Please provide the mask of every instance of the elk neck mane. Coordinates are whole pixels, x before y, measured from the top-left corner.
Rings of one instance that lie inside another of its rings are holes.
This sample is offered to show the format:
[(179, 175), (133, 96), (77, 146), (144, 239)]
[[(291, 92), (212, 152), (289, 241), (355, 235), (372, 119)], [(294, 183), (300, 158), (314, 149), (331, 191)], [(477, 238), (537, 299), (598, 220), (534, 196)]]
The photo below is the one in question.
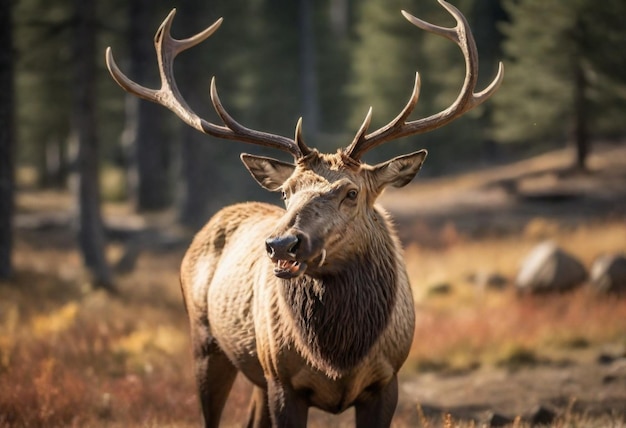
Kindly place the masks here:
[(295, 280), (283, 280), (282, 294), (295, 324), (296, 331), (305, 346), (300, 349), (311, 361), (313, 365), (328, 372), (339, 373), (355, 366), (367, 355), (387, 326), (392, 314), (397, 293), (398, 263), (399, 252), (397, 240), (385, 215), (376, 210), (376, 223), (380, 229), (376, 237), (368, 239), (361, 249), (349, 258), (341, 261), (342, 269), (336, 273), (314, 278), (306, 275)]

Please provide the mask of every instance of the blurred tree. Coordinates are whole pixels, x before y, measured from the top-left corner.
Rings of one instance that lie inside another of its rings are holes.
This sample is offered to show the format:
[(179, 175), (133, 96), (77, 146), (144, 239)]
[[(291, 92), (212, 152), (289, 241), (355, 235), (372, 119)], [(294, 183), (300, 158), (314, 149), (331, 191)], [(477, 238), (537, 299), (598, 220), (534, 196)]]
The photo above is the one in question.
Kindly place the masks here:
[[(596, 2), (592, 0), (578, 0), (566, 3), (555, 0), (510, 0), (504, 3), (512, 21), (502, 26), (507, 39), (504, 45), (505, 52), (510, 59), (506, 80), (511, 83), (504, 85), (495, 101), (496, 105), (494, 137), (501, 142), (531, 142), (572, 140), (576, 146), (576, 159), (574, 165), (578, 168), (585, 168), (593, 128), (597, 127), (599, 117), (607, 115), (619, 105), (618, 97), (613, 96), (613, 100), (606, 91), (620, 94), (619, 86), (608, 81), (607, 77), (623, 76), (623, 69), (619, 68), (621, 60), (615, 60), (615, 49), (626, 41), (626, 29), (614, 17), (626, 12), (626, 5), (619, 1)], [(623, 129), (623, 124), (616, 124)]]
[(626, 55), (621, 53), (626, 43), (626, 29), (623, 19), (626, 14), (626, 3), (622, 0), (604, 0), (601, 4), (592, 0), (583, 0), (580, 6), (579, 23), (582, 30), (574, 34), (586, 57), (593, 65), (596, 71), (622, 84), (626, 84)]
[(72, 117), (72, 134), (74, 142), (77, 146), (78, 199), (79, 221), (78, 241), (85, 265), (89, 268), (93, 276), (95, 286), (114, 291), (112, 274), (106, 259), (105, 250), (106, 243), (100, 208), (99, 170), (99, 146), (96, 113), (96, 57), (101, 58), (96, 49), (96, 36), (98, 26), (96, 20), (96, 1), (74, 0), (75, 17), (72, 49), (73, 50)]
[[(402, 9), (436, 25), (452, 27), (456, 24), (450, 14), (434, 1), (416, 4), (406, 0), (394, 0), (390, 3), (377, 0), (366, 0), (358, 4), (356, 31), (357, 39), (354, 45), (352, 67), (353, 73), (349, 89), (353, 97), (354, 113), (352, 117), (353, 128), (362, 121), (366, 106), (372, 105), (374, 110), (371, 130), (383, 125), (395, 117), (408, 100), (415, 72), (419, 71), (422, 83), (420, 99), (411, 119), (427, 116), (448, 107), (458, 95), (465, 75), (464, 62), (458, 47), (446, 39), (421, 30), (406, 22), (398, 12)], [(432, 152), (429, 169), (444, 170), (455, 164), (461, 164), (482, 154), (489, 138), (488, 132), (491, 121), (489, 106), (483, 105), (452, 124), (423, 136), (413, 137), (386, 145), (367, 155), (376, 161), (425, 146)], [(481, 60), (480, 82), (489, 81), (493, 78), (497, 66), (499, 34), (492, 19), (498, 19), (503, 15), (499, 0), (478, 3), (474, 0), (460, 0), (454, 4), (467, 18), (475, 36)]]
[[(489, 131), (492, 119), (493, 102), (486, 102), (450, 124), (416, 139), (420, 140), (419, 146), (425, 145), (431, 153), (428, 164), (431, 170), (440, 173), (470, 166), (475, 167), (479, 161), (491, 162), (496, 155)], [(452, 104), (459, 94), (463, 83), (466, 71), (462, 53), (457, 45), (446, 39), (413, 27), (414, 38), (418, 35), (422, 40), (416, 67), (422, 78), (422, 94), (420, 98), (418, 110), (414, 117), (423, 117), (445, 109)], [(477, 46), (479, 58), (479, 69), (477, 91), (481, 90), (494, 78), (501, 55), (499, 47), (502, 37), (495, 23), (505, 17), (500, 0), (458, 0), (454, 4), (466, 17)], [(411, 13), (434, 24), (452, 28), (456, 25), (454, 18), (436, 2), (427, 2)]]
[[(350, 95), (351, 111), (349, 119), (352, 137), (362, 122), (369, 106), (373, 107), (373, 114), (370, 132), (386, 124), (398, 114), (406, 103), (411, 91), (416, 69), (424, 76), (423, 64), (418, 65), (418, 59), (422, 51), (422, 38), (423, 34), (405, 21), (400, 13), (402, 9), (416, 13), (409, 0), (394, 0), (387, 2), (375, 0), (366, 0), (356, 5), (355, 40), (351, 52), (351, 76), (347, 88)], [(411, 138), (385, 145), (365, 155), (365, 161), (377, 162), (399, 153)], [(422, 111), (428, 100), (422, 99), (417, 106), (418, 113)]]
[(398, 114), (408, 99), (416, 70), (416, 58), (420, 53), (421, 34), (403, 19), (400, 10), (411, 10), (410, 0), (393, 0), (389, 2), (382, 2), (378, 0), (365, 0), (359, 4), (355, 31), (357, 39), (352, 50), (352, 65), (353, 73), (348, 87), (351, 95), (353, 112), (351, 116), (352, 127), (355, 131), (363, 120), (369, 106), (373, 107), (371, 131), (387, 123)]
[(303, 116), (307, 118), (307, 130), (312, 139), (316, 140), (319, 133), (319, 127), (318, 74), (316, 56), (316, 40), (314, 20), (315, 16), (314, 11), (314, 5), (312, 0), (299, 0), (299, 27), (300, 31), (299, 36), (300, 44), (299, 48), (300, 52), (300, 73), (302, 101), (301, 111)]
[(14, 83), (13, 64), (14, 58), (12, 34), (12, 16), (13, 0), (0, 3), (0, 94), (3, 94), (0, 98), (0, 131), (0, 279), (7, 279), (12, 274), (12, 258), (13, 236), (12, 223), (14, 202)]
[(37, 186), (42, 187), (64, 187), (69, 169), (67, 146), (67, 137), (69, 130), (69, 114), (70, 98), (68, 88), (71, 79), (68, 70), (70, 59), (70, 51), (68, 47), (71, 35), (71, 4), (67, 1), (48, 2), (41, 0), (21, 0), (15, 4), (15, 43), (18, 54), (16, 58), (16, 84), (18, 107), (17, 112), (16, 131), (20, 141), (18, 153), (18, 158), (34, 165), (37, 173)]
[[(71, 164), (68, 146), (68, 136), (70, 132), (72, 69), (72, 51), (74, 14), (72, 0), (21, 0), (15, 3), (14, 14), (15, 18), (14, 41), (17, 52), (16, 59), (16, 76), (17, 110), (16, 131), (19, 142), (16, 155), (19, 163), (35, 166), (38, 187), (66, 187)], [(103, 161), (114, 162), (117, 155), (119, 130), (122, 126), (123, 98), (119, 97), (119, 92), (110, 90), (113, 84), (103, 65), (102, 56), (97, 54), (97, 116), (106, 119), (107, 126), (99, 130), (103, 146)], [(111, 40), (126, 34), (126, 4), (121, 0), (112, 0), (99, 6), (98, 26), (94, 28), (98, 35)], [(98, 52), (102, 52), (103, 46), (97, 45)]]
[[(188, 4), (179, 10), (173, 29), (184, 28), (184, 37), (204, 29), (219, 16), (225, 16), (224, 24), (209, 40), (180, 57), (177, 74), (180, 88), (188, 103), (200, 116), (219, 122), (211, 107), (208, 98), (209, 77), (215, 74), (219, 94), (226, 108), (238, 121), (250, 128), (292, 136), (300, 106), (298, 86), (298, 4), (291, 1), (275, 2), (263, 1), (249, 2), (224, 0), (211, 3)], [(178, 194), (179, 218), (182, 224), (195, 227), (204, 223), (212, 213), (226, 204), (246, 199), (266, 199), (271, 196), (260, 192), (258, 187), (244, 171), (237, 157), (242, 151), (267, 152), (261, 148), (215, 139), (183, 126), (181, 130), (181, 184)], [(270, 155), (275, 156), (277, 151), (270, 151)]]
[[(180, 223), (191, 228), (197, 228), (207, 221), (211, 212), (216, 209), (210, 202), (219, 198), (223, 184), (218, 165), (219, 144), (227, 144), (227, 142), (212, 141), (213, 138), (202, 134), (188, 126), (180, 124), (179, 132), (181, 160), (181, 181), (179, 189), (178, 212)], [(208, 80), (210, 68), (204, 60), (203, 52), (211, 49), (209, 58), (219, 64), (220, 48), (216, 49), (214, 38), (225, 35), (218, 33), (201, 45), (195, 47), (186, 55), (181, 55), (178, 61), (177, 75), (180, 89), (183, 96), (188, 103), (201, 117), (214, 118), (209, 112), (207, 106), (209, 102)], [(173, 37), (183, 39), (196, 34), (213, 23), (213, 19), (207, 19), (208, 11), (205, 3), (200, 0), (191, 0), (178, 10), (173, 30), (182, 35)]]
[[(155, 104), (142, 101), (128, 93), (126, 97), (126, 121), (122, 141), (128, 157), (127, 170), (129, 178), (130, 195), (137, 211), (164, 209), (171, 204), (171, 175), (172, 159), (169, 141), (163, 131), (163, 109)], [(130, 61), (129, 74), (136, 81), (149, 86), (156, 86), (158, 79), (156, 71), (154, 50), (151, 37), (158, 25), (156, 21), (159, 9), (153, 0), (132, 0), (129, 4), (128, 54)]]
[[(488, 162), (495, 157), (490, 132), (492, 117), (493, 103), (489, 101), (474, 109), (451, 124), (422, 137), (424, 144), (432, 154), (429, 160), (438, 171), (454, 170), (458, 166), (465, 167), (469, 164), (475, 167), (477, 161), (484, 159)], [(457, 45), (444, 38), (414, 28), (423, 37), (422, 50), (418, 67), (423, 83), (420, 101), (423, 105), (422, 113), (415, 116), (425, 116), (444, 109), (451, 105), (459, 94), (465, 75), (465, 64), (460, 50)], [(502, 58), (499, 46), (502, 38), (496, 26), (496, 21), (505, 17), (501, 5), (501, 0), (459, 0), (453, 4), (465, 15), (477, 45), (479, 60), (479, 71), (477, 91), (482, 90), (486, 84), (490, 83), (496, 74), (498, 63)], [(435, 24), (452, 28), (456, 23), (449, 13), (435, 2), (428, 2), (428, 7), (423, 10), (416, 10), (418, 16)]]
[[(623, 18), (626, 14), (626, 2), (619, 0), (606, 0), (600, 4), (592, 0), (581, 0), (572, 38), (577, 47), (578, 59), (575, 63), (574, 76), (574, 106), (575, 114), (574, 137), (577, 147), (576, 166), (585, 169), (592, 131), (601, 132), (602, 127), (601, 120), (594, 120), (593, 113), (597, 105), (607, 103), (607, 110), (615, 110), (619, 118), (623, 115), (626, 99), (626, 55), (621, 53), (626, 43), (626, 28), (623, 24)], [(615, 122), (620, 124), (618, 128), (623, 135), (626, 129), (618, 118)], [(607, 99), (597, 95), (608, 89), (610, 95)], [(599, 119), (608, 116), (605, 111)], [(610, 99), (616, 94), (616, 98)]]
[[(306, 142), (328, 152), (348, 144), (369, 106), (374, 106), (372, 129), (390, 121), (406, 103), (416, 69), (422, 75), (422, 96), (413, 117), (422, 117), (445, 108), (456, 97), (463, 78), (463, 64), (458, 48), (448, 41), (422, 31), (405, 22), (398, 10), (404, 9), (433, 23), (451, 27), (453, 20), (435, 1), (417, 2), (410, 0), (327, 0), (313, 1), (269, 0), (190, 0), (180, 6), (173, 30), (174, 37), (184, 38), (206, 27), (220, 16), (226, 17), (221, 29), (208, 41), (177, 59), (178, 82), (194, 111), (215, 122), (207, 93), (210, 76), (215, 74), (223, 103), (236, 119), (248, 127), (292, 136), (296, 119), (303, 115)], [(424, 146), (432, 150), (429, 171), (439, 162), (439, 171), (480, 155), (484, 142), (493, 137), (499, 142), (561, 139), (579, 123), (578, 135), (623, 131), (617, 108), (624, 100), (623, 55), (615, 55), (623, 45), (624, 31), (619, 21), (626, 3), (620, 0), (609, 0), (596, 4), (590, 0), (576, 0), (565, 5), (555, 0), (510, 0), (506, 10), (515, 21), (503, 27), (509, 37), (506, 47), (509, 58), (504, 85), (494, 99), (443, 130), (384, 146), (365, 157), (375, 161)], [(125, 118), (123, 96), (103, 72), (102, 61), (97, 60), (97, 117), (108, 124), (98, 130), (101, 163), (114, 163), (123, 122), (127, 123), (126, 141), (136, 141), (132, 154), (137, 170), (137, 205), (141, 210), (167, 206), (175, 189), (181, 222), (195, 226), (204, 222), (213, 211), (228, 203), (244, 199), (273, 197), (261, 191), (242, 170), (237, 158), (241, 151), (264, 152), (260, 148), (216, 140), (181, 126), (173, 116), (157, 106), (130, 97), (127, 115), (136, 114), (136, 120)], [(43, 183), (64, 182), (67, 161), (72, 75), (73, 3), (69, 0), (21, 0), (15, 4), (16, 27), (14, 41), (18, 48), (17, 73), (19, 159), (36, 163)], [(100, 38), (119, 38), (111, 43), (126, 59), (128, 74), (145, 85), (154, 86), (155, 62), (150, 40), (168, 5), (158, 2), (113, 0), (99, 4), (101, 25), (93, 27)], [(501, 0), (458, 0), (455, 4), (467, 16), (475, 35), (481, 57), (480, 79), (490, 80), (500, 58), (498, 21), (506, 20)], [(173, 186), (171, 169), (174, 161), (180, 161), (181, 181)], [(575, 111), (583, 120), (573, 121)]]
[[(347, 85), (351, 77), (350, 63), (351, 57), (351, 48), (354, 41), (353, 32), (354, 19), (353, 14), (354, 8), (349, 0), (328, 0), (328, 2), (315, 2), (314, 15), (314, 27), (316, 43), (316, 53), (315, 70), (317, 74), (318, 90), (318, 104), (319, 133), (317, 140), (312, 140), (311, 144), (323, 151), (334, 152), (339, 146), (345, 146), (349, 144), (355, 130), (350, 124), (351, 100), (346, 90)], [(307, 131), (309, 121), (304, 114), (304, 127)]]

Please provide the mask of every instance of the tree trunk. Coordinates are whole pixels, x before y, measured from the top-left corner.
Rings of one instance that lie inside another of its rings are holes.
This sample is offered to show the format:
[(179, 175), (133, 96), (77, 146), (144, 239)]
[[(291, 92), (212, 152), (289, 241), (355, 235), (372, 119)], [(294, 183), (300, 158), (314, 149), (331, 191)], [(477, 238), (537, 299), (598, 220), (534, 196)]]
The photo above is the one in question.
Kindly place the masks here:
[[(166, 209), (171, 203), (170, 178), (171, 159), (167, 140), (163, 137), (162, 122), (163, 109), (158, 105), (141, 100), (128, 93), (127, 100), (126, 129), (124, 133), (124, 143), (130, 156), (129, 177), (131, 196), (138, 211)], [(147, 36), (154, 31), (151, 16), (156, 4), (151, 0), (133, 0), (130, 5), (130, 25), (129, 40), (131, 68), (131, 76), (138, 82), (156, 81), (156, 72), (154, 50)]]
[(73, 93), (73, 114), (72, 133), (78, 148), (77, 166), (78, 170), (78, 196), (79, 224), (78, 239), (84, 262), (92, 274), (95, 286), (114, 291), (111, 271), (105, 258), (105, 237), (100, 208), (98, 141), (97, 134), (95, 94), (96, 80), (96, 1), (75, 0), (74, 9), (76, 14), (73, 53), (74, 78), (72, 87)]
[(586, 163), (588, 156), (590, 147), (588, 127), (587, 94), (587, 89), (588, 83), (585, 74), (585, 70), (580, 58), (574, 59), (574, 71), (575, 75), (574, 88), (574, 113), (573, 136), (576, 148), (576, 160), (575, 167), (579, 170), (586, 170)]
[(211, 138), (201, 134), (189, 127), (183, 126), (180, 131), (181, 149), (181, 180), (178, 195), (178, 221), (183, 226), (196, 229), (204, 224), (209, 218), (212, 210), (211, 199), (217, 192), (216, 188), (219, 184), (219, 178), (215, 176), (215, 170), (211, 166), (213, 143), (207, 140)]
[[(182, 125), (180, 129), (181, 157), (181, 180), (178, 192), (178, 220), (181, 225), (195, 229), (203, 225), (208, 219), (211, 213), (216, 207), (211, 202), (217, 193), (221, 182), (216, 166), (211, 164), (215, 161), (215, 152), (219, 150), (219, 145), (212, 141), (212, 137), (202, 134), (186, 125)], [(198, 67), (199, 61), (190, 56), (181, 56), (179, 62), (181, 92), (192, 108), (201, 111), (195, 106), (207, 108), (207, 92), (203, 89), (208, 86), (205, 72)], [(205, 22), (198, 12), (202, 7), (202, 3), (196, 0), (186, 3), (186, 8), (181, 8), (176, 16), (177, 27), (182, 29), (183, 37), (187, 37), (203, 29)]]
[(0, 7), (0, 95), (0, 146), (0, 279), (8, 278), (12, 272), (12, 250), (13, 238), (12, 221), (14, 202), (14, 101), (13, 92), (14, 88), (13, 71), (12, 16), (12, 1), (3, 1)]
[(302, 113), (305, 119), (304, 128), (314, 141), (316, 140), (319, 132), (319, 112), (318, 89), (316, 69), (315, 48), (315, 34), (313, 26), (314, 19), (313, 14), (313, 5), (311, 0), (300, 0), (300, 9), (299, 14), (300, 26), (300, 61), (301, 67), (300, 74), (302, 93)]

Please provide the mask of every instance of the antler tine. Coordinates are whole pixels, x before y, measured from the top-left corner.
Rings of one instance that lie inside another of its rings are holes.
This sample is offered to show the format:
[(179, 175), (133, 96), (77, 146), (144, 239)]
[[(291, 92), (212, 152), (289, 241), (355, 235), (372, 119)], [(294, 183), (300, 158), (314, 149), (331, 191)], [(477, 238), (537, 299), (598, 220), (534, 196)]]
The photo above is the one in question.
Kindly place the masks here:
[(312, 151), (305, 143), (303, 138), (302, 129), (302, 123), (303, 119), (304, 118), (300, 117), (297, 122), (295, 132), (295, 141), (299, 148), (303, 156), (306, 156), (312, 152)]
[(191, 37), (182, 40), (174, 39), (170, 32), (176, 9), (172, 9), (155, 34), (155, 47), (161, 79), (161, 88), (157, 90), (144, 87), (138, 84), (123, 74), (115, 62), (110, 47), (106, 51), (106, 62), (110, 73), (116, 82), (129, 93), (164, 106), (173, 112), (188, 125), (206, 134), (223, 139), (236, 140), (257, 145), (274, 148), (290, 153), (296, 159), (303, 156), (300, 146), (292, 139), (278, 135), (263, 132), (250, 129), (240, 124), (226, 112), (218, 96), (214, 77), (211, 83), (211, 97), (213, 105), (224, 125), (217, 125), (200, 118), (189, 106), (182, 96), (175, 81), (173, 69), (173, 61), (179, 53), (194, 46), (208, 38), (218, 29), (222, 22), (222, 18), (218, 19), (215, 23), (203, 31)]
[(154, 38), (155, 48), (158, 50), (161, 44), (167, 44), (169, 48), (175, 51), (172, 55), (172, 59), (181, 52), (195, 46), (210, 37), (221, 25), (223, 21), (223, 18), (218, 18), (215, 23), (199, 33), (186, 39), (179, 40), (175, 39), (171, 36), (171, 28), (174, 17), (176, 13), (175, 7), (167, 16), (159, 27)]
[(366, 115), (352, 142), (345, 151), (348, 156), (350, 156), (351, 150), (355, 145), (361, 144), (362, 140), (364, 139), (371, 122), (372, 114), (373, 110), (371, 105)]
[[(394, 118), (391, 122), (381, 129), (382, 130), (390, 129), (404, 123), (415, 107), (419, 98), (421, 83), (419, 73), (416, 73), (414, 86), (411, 96), (409, 100), (399, 115)], [(372, 112), (372, 107), (370, 107), (364, 121), (355, 136), (352, 142), (345, 151), (346, 154), (356, 160), (359, 158), (354, 155), (357, 148), (365, 143), (367, 130), (371, 122)]]
[(419, 19), (404, 11), (401, 12), (409, 22), (422, 29), (449, 39), (459, 46), (463, 53), (465, 59), (466, 69), (465, 79), (460, 93), (454, 102), (447, 108), (440, 112), (427, 117), (408, 122), (406, 120), (415, 107), (419, 96), (420, 84), (419, 74), (417, 74), (412, 94), (407, 104), (398, 116), (385, 126), (364, 136), (360, 129), (354, 140), (344, 152), (355, 160), (359, 160), (363, 154), (375, 147), (392, 140), (433, 130), (446, 125), (468, 111), (486, 101), (498, 88), (502, 82), (504, 70), (500, 61), (496, 76), (490, 84), (483, 90), (476, 93), (475, 90), (478, 78), (478, 55), (475, 42), (467, 21), (457, 8), (443, 0), (437, 0), (455, 19), (458, 24), (452, 28), (440, 27)]

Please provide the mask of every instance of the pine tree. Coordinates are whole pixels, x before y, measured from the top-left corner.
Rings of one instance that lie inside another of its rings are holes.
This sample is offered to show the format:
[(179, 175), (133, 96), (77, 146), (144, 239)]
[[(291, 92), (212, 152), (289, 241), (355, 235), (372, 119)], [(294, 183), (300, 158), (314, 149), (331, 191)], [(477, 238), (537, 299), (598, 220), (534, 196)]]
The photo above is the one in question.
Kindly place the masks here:
[(498, 125), (495, 135), (500, 141), (510, 141), (531, 140), (539, 138), (563, 138), (564, 129), (560, 126), (571, 112), (572, 98), (571, 83), (573, 79), (571, 61), (574, 54), (572, 45), (566, 36), (573, 24), (574, 12), (570, 5), (559, 1), (545, 0), (526, 0), (521, 2), (510, 1), (505, 3), (511, 17), (511, 23), (502, 27), (507, 39), (504, 45), (505, 52), (510, 59), (507, 61), (506, 80), (497, 99), (498, 108), (495, 118)]
[(615, 47), (616, 34), (624, 35), (623, 25), (608, 26), (601, 20), (620, 12), (621, 2), (595, 2), (591, 0), (578, 0), (566, 3), (558, 0), (531, 0), (515, 1), (511, 0), (505, 3), (512, 22), (502, 27), (507, 37), (504, 49), (509, 58), (505, 83), (495, 99), (496, 105), (494, 137), (501, 142), (531, 143), (572, 140), (576, 146), (575, 167), (584, 168), (589, 150), (589, 141), (595, 130), (598, 119), (610, 113), (616, 106), (615, 99), (611, 100), (600, 93), (609, 89), (615, 92), (615, 87), (596, 70), (613, 70), (612, 75), (619, 68), (604, 58), (614, 56), (614, 51), (606, 50), (605, 46)]
[(28, 162), (35, 167), (37, 174), (37, 185), (41, 187), (64, 187), (69, 169), (67, 142), (69, 127), (70, 94), (68, 89), (71, 81), (70, 72), (71, 51), (68, 47), (71, 39), (71, 25), (72, 9), (69, 1), (46, 2), (41, 0), (16, 1), (15, 10), (15, 47), (18, 53), (16, 57), (16, 76), (17, 110), (16, 133), (19, 140), (17, 157)]
[(78, 184), (77, 193), (79, 217), (78, 241), (85, 265), (92, 273), (95, 286), (111, 291), (115, 291), (111, 270), (106, 259), (106, 240), (100, 208), (99, 167), (99, 139), (96, 112), (96, 24), (96, 2), (85, 2), (81, 0), (75, 0), (74, 4), (76, 16), (72, 49), (73, 54), (72, 117), (72, 132), (77, 148), (77, 162)]
[[(169, 140), (165, 137), (163, 118), (165, 112), (160, 106), (140, 100), (136, 97), (129, 94), (126, 97), (126, 122), (122, 142), (127, 148), (129, 161), (127, 165), (131, 194), (136, 210), (141, 211), (157, 210), (167, 208), (171, 201), (171, 169), (173, 165)], [(130, 66), (130, 74), (136, 81), (144, 83), (157, 81), (157, 69), (151, 34), (157, 29), (156, 15), (160, 8), (151, 0), (134, 0), (129, 3), (129, 24), (128, 39)]]
[(0, 91), (2, 95), (0, 103), (0, 146), (0, 279), (8, 278), (12, 272), (12, 259), (13, 237), (12, 223), (14, 202), (14, 149), (15, 145), (14, 124), (14, 62), (12, 32), (12, 1), (4, 1), (0, 7)]
[[(351, 93), (354, 97), (354, 104), (362, 108), (352, 117), (355, 125), (363, 116), (364, 106), (373, 105), (374, 111), (372, 127), (381, 125), (393, 118), (406, 103), (416, 70), (420, 73), (422, 84), (419, 101), (411, 119), (428, 116), (446, 108), (456, 99), (462, 86), (465, 73), (464, 61), (458, 46), (446, 39), (419, 29), (406, 22), (399, 13), (400, 9), (404, 9), (422, 19), (443, 27), (454, 27), (456, 23), (449, 13), (436, 2), (422, 2), (418, 4), (396, 0), (390, 3), (371, 0), (360, 3), (356, 30), (358, 38), (355, 42)], [(445, 169), (452, 164), (467, 162), (468, 158), (476, 158), (481, 155), (488, 139), (492, 106), (488, 102), (448, 126), (422, 136), (418, 136), (383, 146), (377, 159), (421, 147), (427, 147), (432, 153), (429, 162), (429, 170)], [(477, 42), (480, 59), (479, 91), (481, 82), (490, 82), (494, 75), (500, 55), (497, 46), (501, 37), (493, 21), (503, 16), (499, 0), (482, 1), (462, 0), (454, 3), (467, 19)]]
[[(355, 28), (356, 38), (352, 51), (352, 75), (348, 88), (352, 110), (349, 118), (353, 135), (362, 122), (369, 107), (373, 108), (371, 131), (386, 124), (397, 115), (408, 101), (417, 68), (424, 77), (424, 61), (421, 61), (423, 33), (407, 22), (399, 12), (403, 9), (415, 14), (422, 13), (413, 9), (410, 0), (394, 0), (386, 3), (376, 0), (366, 0), (358, 4)], [(374, 162), (390, 157), (392, 153), (400, 151), (399, 144), (384, 146), (366, 155)], [(415, 114), (420, 114), (429, 100), (421, 99)]]

